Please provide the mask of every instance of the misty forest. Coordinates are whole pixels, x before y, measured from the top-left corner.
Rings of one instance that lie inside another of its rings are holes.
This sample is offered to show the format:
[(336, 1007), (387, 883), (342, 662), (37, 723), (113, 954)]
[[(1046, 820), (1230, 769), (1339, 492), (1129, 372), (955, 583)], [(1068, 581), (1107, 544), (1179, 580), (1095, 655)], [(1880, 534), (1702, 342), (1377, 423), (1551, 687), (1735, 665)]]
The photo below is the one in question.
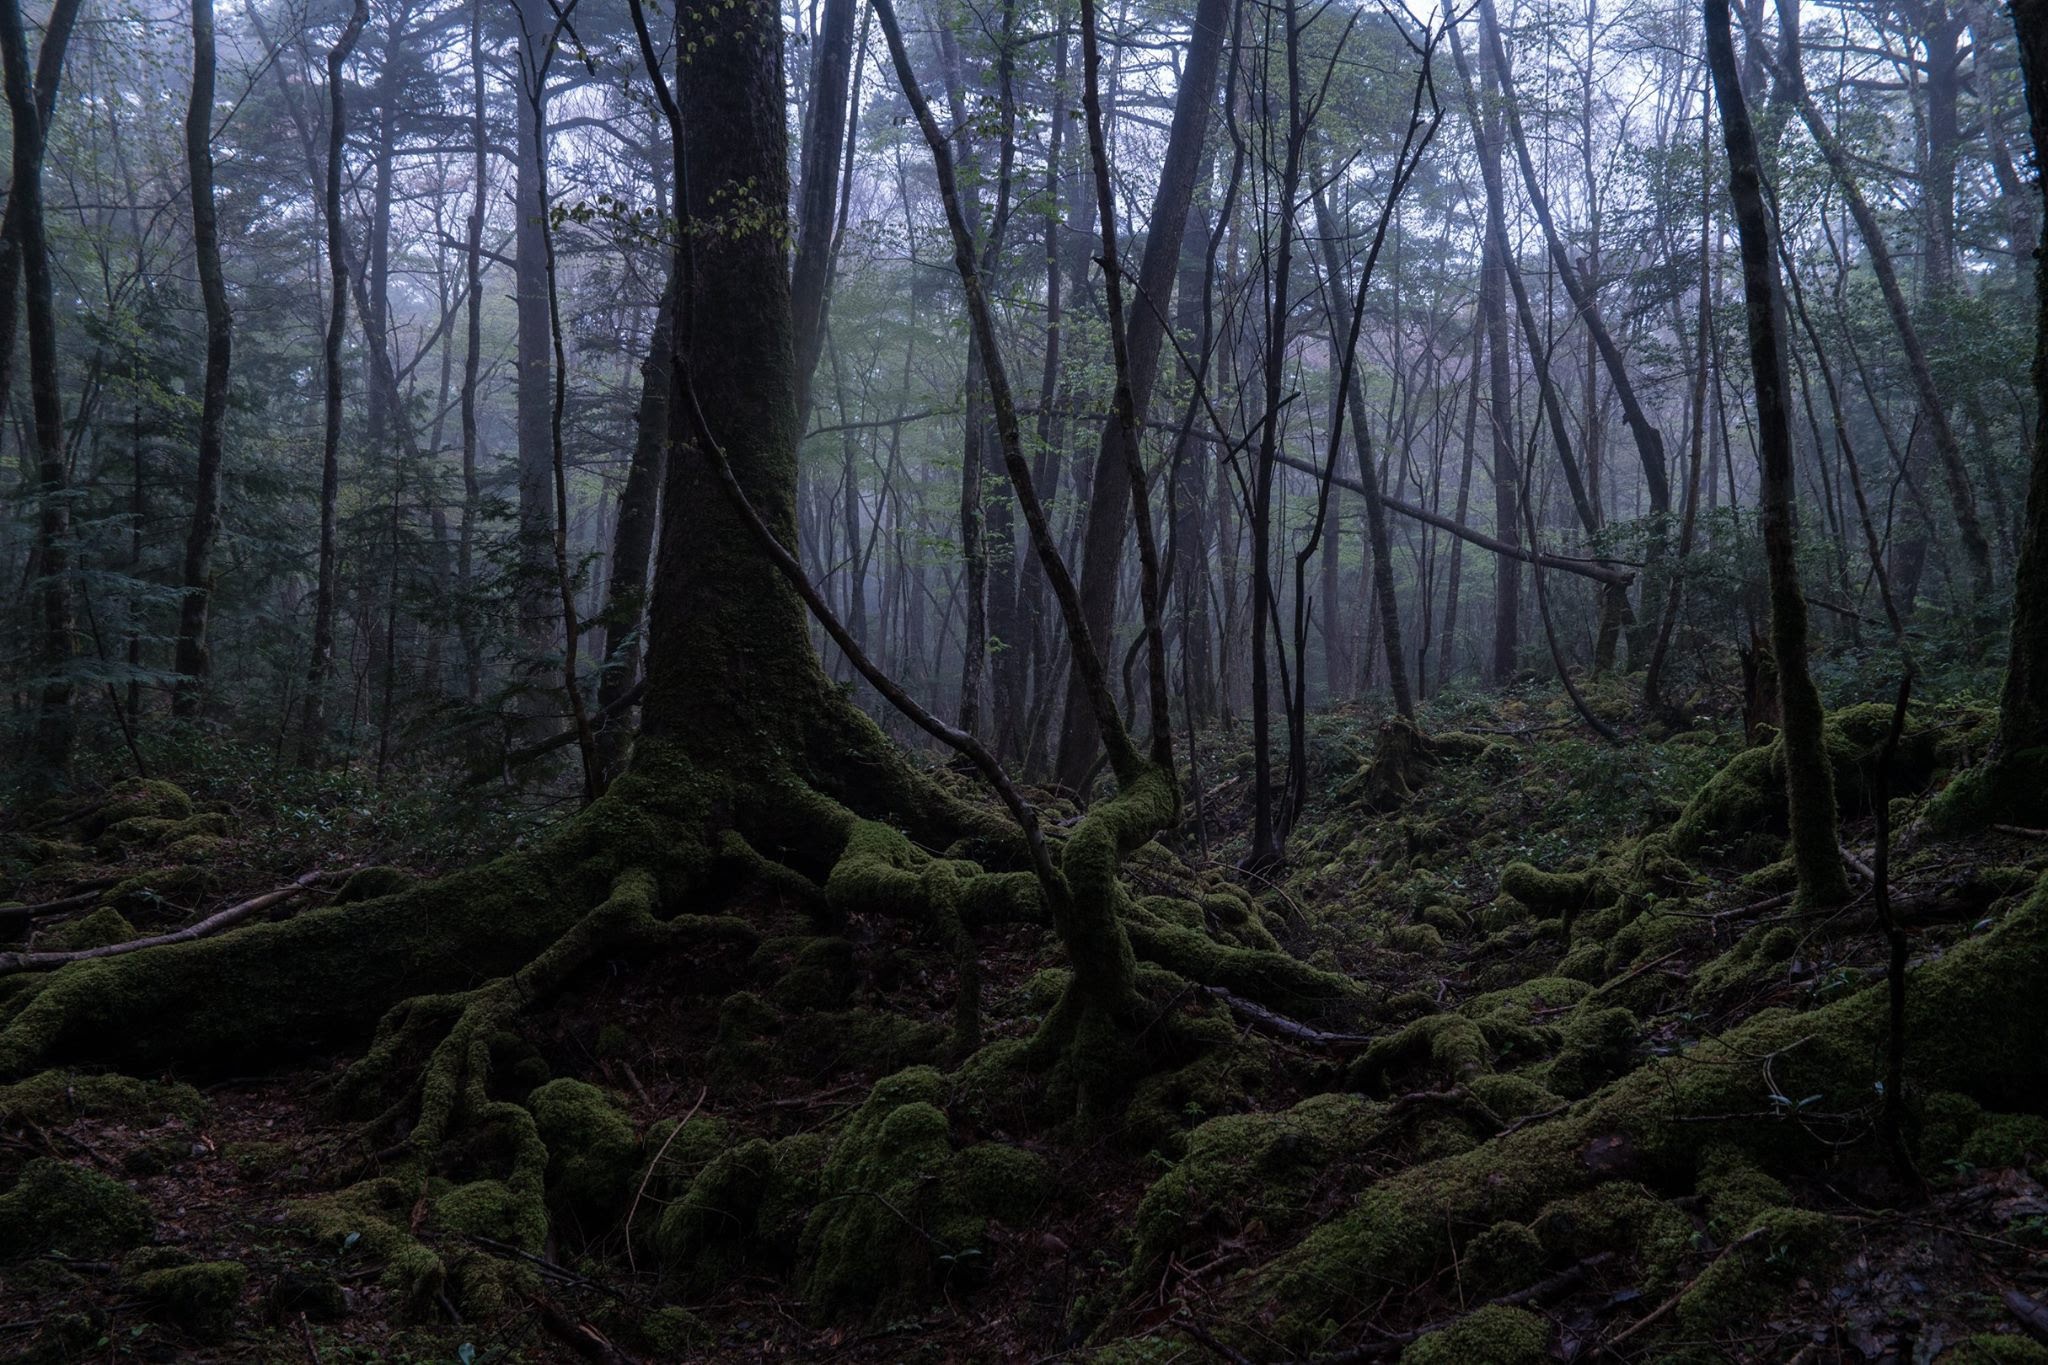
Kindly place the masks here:
[(33, 0), (0, 0), (0, 688), (0, 1359), (29, 1361), (1345, 1363), (2048, 1362), (2048, 130), (2048, 0)]

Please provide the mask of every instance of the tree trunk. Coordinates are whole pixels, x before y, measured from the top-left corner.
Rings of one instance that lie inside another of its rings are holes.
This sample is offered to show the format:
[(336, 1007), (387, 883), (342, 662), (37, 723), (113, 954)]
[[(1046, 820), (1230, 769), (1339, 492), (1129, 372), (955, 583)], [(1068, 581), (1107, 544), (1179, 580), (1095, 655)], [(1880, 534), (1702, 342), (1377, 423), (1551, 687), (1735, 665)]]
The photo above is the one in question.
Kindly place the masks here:
[(323, 453), (319, 543), (313, 636), (298, 759), (303, 766), (317, 763), (326, 735), (325, 692), (333, 669), (336, 596), (336, 542), (339, 488), (339, 449), (343, 402), (341, 355), (349, 287), (347, 249), (341, 213), (342, 161), (346, 130), (346, 93), (342, 71), (367, 22), (367, 0), (355, 0), (351, 17), (326, 57), (329, 109), (323, 209), (330, 291), (324, 349)]
[[(546, 144), (547, 91), (524, 88), (535, 76), (525, 73), (515, 98), (514, 283), (516, 327), (515, 425), (518, 479), (518, 559), (516, 593), (518, 629), (530, 655), (549, 652), (560, 624), (559, 614), (551, 604), (553, 571), (552, 410), (552, 352), (546, 247), (542, 231), (544, 169), (537, 149)], [(519, 26), (519, 71), (538, 73), (549, 41), (550, 18), (543, 0), (513, 0)]]
[[(4, 410), (10, 396), (20, 319), (18, 286), (23, 252), (18, 236), (17, 200), (10, 196), (4, 214), (0, 214), (0, 410)], [(83, 0), (56, 0), (46, 21), (35, 65), (34, 94), (36, 110), (45, 130), (51, 120), (69, 37)]]
[(31, 788), (61, 786), (68, 775), (75, 735), (70, 674), (73, 639), (69, 494), (58, 362), (53, 280), (43, 213), (42, 176), (47, 124), (32, 81), (19, 0), (0, 0), (0, 60), (12, 125), (12, 165), (9, 216), (20, 257), (28, 338), (34, 480), (38, 509), (36, 549), (40, 619), (35, 651), (42, 674), (27, 767)]
[(791, 287), (798, 420), (809, 421), (811, 381), (822, 351), (835, 244), (835, 207), (846, 128), (856, 12), (866, 13), (854, 0), (825, 0), (817, 34), (801, 155), (796, 246)]
[[(1188, 212), (1204, 162), (1202, 153), (1230, 18), (1230, 0), (1198, 0), (1140, 265), (1126, 323), (1132, 409), (1140, 426), (1145, 421), (1165, 336), (1165, 325)], [(1091, 636), (1105, 644), (1112, 639), (1118, 583), (1130, 526), (1129, 484), (1123, 475), (1124, 454), (1116, 421), (1104, 423), (1097, 451), (1080, 570), (1084, 607)], [(1079, 681), (1069, 676), (1055, 774), (1064, 785), (1078, 788), (1094, 763), (1101, 744)]]
[(214, 0), (192, 0), (192, 24), (194, 40), (193, 75), (185, 132), (196, 263), (205, 313), (206, 347), (192, 519), (186, 542), (176, 668), (180, 677), (173, 708), (183, 716), (197, 716), (210, 669), (206, 638), (212, 583), (211, 557), (219, 525), (225, 419), (232, 350), (232, 327), (223, 275), (213, 184), (212, 125), (215, 82)]
[(1785, 312), (1757, 144), (1740, 86), (1730, 29), (1729, 0), (1705, 0), (1707, 49), (1729, 163), (1730, 190), (1740, 246), (1761, 469), (1760, 514), (1770, 587), (1770, 642), (1781, 698), (1788, 809), (1799, 900), (1809, 907), (1833, 906), (1847, 899), (1848, 889), (1837, 839), (1835, 799), (1824, 737), (1824, 716), (1807, 661), (1807, 611), (1797, 568), (1788, 364), (1783, 323)]
[[(1392, 695), (1398, 713), (1411, 718), (1415, 709), (1406, 671), (1405, 652), (1393, 578), (1391, 544), (1361, 389), (1354, 367), (1345, 369), (1343, 394), (1365, 503), (1369, 553), (1376, 612)], [(1333, 302), (1331, 311), (1332, 343), (1336, 355), (1342, 356), (1343, 338), (1338, 332), (1341, 310), (1334, 303), (1350, 296), (1347, 277), (1337, 254), (1338, 227), (1321, 189), (1313, 194), (1325, 272)], [(1325, 630), (1329, 631), (1335, 622), (1326, 619)]]
[(479, 439), (478, 387), (481, 358), (482, 241), (488, 185), (485, 73), (480, 24), (484, 0), (472, 0), (468, 35), (471, 79), (472, 199), (465, 227), (464, 251), (466, 288), (465, 353), (460, 403), (462, 480), (464, 492), (463, 515), (457, 554), (457, 581), (461, 596), (459, 629), (464, 655), (465, 698), (473, 707), (482, 700), (482, 651), (475, 621), (474, 553), (481, 508), (481, 486), (477, 464)]
[[(2035, 254), (2036, 344), (2031, 373), (2036, 402), (2028, 489), (2016, 565), (2008, 663), (2001, 692), (1997, 737), (1985, 764), (1953, 782), (1930, 811), (1931, 823), (1950, 828), (1978, 827), (1995, 820), (2036, 823), (2048, 818), (2048, 229)], [(2009, 8), (2017, 37), (2033, 143), (2038, 161), (2048, 158), (2048, 0), (2013, 0)], [(2036, 193), (2048, 194), (2037, 173)]]
[[(1971, 594), (1980, 607), (1992, 590), (1991, 556), (1962, 454), (1919, 333), (1899, 282), (1887, 241), (1862, 191), (1849, 159), (1806, 87), (1796, 51), (1776, 65), (1796, 103), (1798, 112), (1830, 168), (1863, 241), (1889, 315), (1898, 334), (1926, 426), (1941, 465), (1957, 530), (1971, 572)], [(1902, 604), (1912, 598), (1902, 591)]]

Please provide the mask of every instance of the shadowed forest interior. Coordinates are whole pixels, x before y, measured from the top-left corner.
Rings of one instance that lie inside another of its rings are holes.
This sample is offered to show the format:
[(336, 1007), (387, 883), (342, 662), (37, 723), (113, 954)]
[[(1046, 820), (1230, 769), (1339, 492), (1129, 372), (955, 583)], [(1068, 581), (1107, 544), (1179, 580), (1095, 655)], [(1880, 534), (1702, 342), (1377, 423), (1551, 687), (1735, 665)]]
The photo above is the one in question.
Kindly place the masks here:
[(2048, 0), (247, 0), (0, 0), (7, 176), (0, 206), (0, 720), (0, 1358), (43, 1361), (1481, 1362), (2048, 1362)]

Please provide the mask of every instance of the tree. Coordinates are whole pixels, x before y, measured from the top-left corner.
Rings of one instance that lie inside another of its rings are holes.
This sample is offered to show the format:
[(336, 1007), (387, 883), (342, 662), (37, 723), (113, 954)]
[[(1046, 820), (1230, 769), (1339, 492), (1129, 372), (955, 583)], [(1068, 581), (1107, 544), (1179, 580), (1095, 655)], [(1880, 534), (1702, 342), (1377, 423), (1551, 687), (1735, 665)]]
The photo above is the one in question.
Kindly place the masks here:
[[(1232, 0), (1199, 0), (1193, 19), (1169, 137), (1152, 205), (1134, 296), (1121, 323), (1126, 339), (1131, 410), (1137, 424), (1145, 421), (1158, 368), (1187, 217), (1204, 161), (1204, 146), (1225, 39), (1231, 27)], [(1095, 462), (1080, 577), (1089, 630), (1099, 640), (1109, 640), (1116, 612), (1117, 591), (1130, 529), (1129, 481), (1123, 477), (1126, 456), (1118, 419), (1103, 424)], [(1083, 686), (1069, 675), (1056, 775), (1067, 787), (1080, 788), (1100, 749)]]
[(186, 144), (195, 255), (205, 317), (206, 342), (192, 519), (186, 542), (176, 664), (181, 681), (173, 699), (178, 714), (197, 715), (209, 669), (205, 635), (212, 589), (212, 553), (219, 527), (225, 421), (232, 354), (232, 324), (224, 279), (214, 192), (212, 129), (216, 72), (213, 0), (192, 0), (193, 72), (186, 126)]
[[(1998, 729), (1993, 748), (1983, 763), (1950, 784), (1929, 812), (1930, 824), (1951, 829), (1976, 827), (1997, 819), (2035, 824), (2048, 817), (2048, 231), (2035, 256), (2036, 339), (2032, 368), (2035, 408), (2030, 469), (2016, 569), (2007, 665), (2000, 694)], [(2012, 0), (2010, 11), (2018, 39), (2032, 139), (2038, 164), (2048, 164), (2048, 0)], [(2048, 184), (2036, 176), (2037, 191), (2048, 197)]]
[(1739, 240), (1761, 467), (1760, 512), (1770, 591), (1770, 644), (1781, 696), (1783, 763), (1799, 899), (1806, 906), (1832, 906), (1848, 898), (1848, 887), (1837, 840), (1835, 795), (1825, 742), (1823, 710), (1808, 665), (1807, 605), (1798, 578), (1785, 308), (1757, 143), (1741, 88), (1730, 29), (1729, 0), (1705, 0), (1708, 59), (1728, 157), (1730, 192)]
[[(20, 257), (28, 338), (34, 488), (38, 507), (36, 587), (41, 606), (36, 656), (42, 673), (30, 742), (29, 773), (32, 788), (61, 785), (68, 773), (75, 735), (70, 674), (73, 649), (69, 486), (59, 374), (53, 281), (42, 193), (43, 161), (47, 138), (46, 116), (33, 82), (19, 0), (0, 0), (0, 61), (12, 125), (12, 168), (8, 218)], [(11, 273), (0, 286), (12, 295)], [(52, 63), (50, 87), (54, 90), (56, 65)]]
[(317, 762), (326, 738), (326, 686), (333, 666), (340, 438), (343, 410), (343, 377), (341, 361), (350, 279), (347, 244), (341, 213), (342, 159), (346, 133), (345, 66), (368, 20), (367, 0), (355, 0), (351, 15), (326, 57), (329, 110), (322, 204), (329, 291), (323, 350), (322, 474), (319, 507), (319, 536), (312, 643), (299, 740), (299, 762), (309, 765)]

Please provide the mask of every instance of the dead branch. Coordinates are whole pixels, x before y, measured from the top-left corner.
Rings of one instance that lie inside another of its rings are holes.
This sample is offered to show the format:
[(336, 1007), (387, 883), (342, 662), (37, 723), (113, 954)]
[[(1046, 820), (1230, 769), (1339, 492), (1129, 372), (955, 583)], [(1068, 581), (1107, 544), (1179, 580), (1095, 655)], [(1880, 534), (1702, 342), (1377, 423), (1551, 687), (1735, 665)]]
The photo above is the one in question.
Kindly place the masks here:
[(150, 948), (188, 942), (218, 934), (299, 895), (321, 883), (345, 877), (356, 868), (310, 872), (299, 877), (291, 885), (237, 903), (183, 929), (95, 948), (53, 952), (0, 952), (0, 977), (24, 971), (53, 969), (80, 961), (120, 956)]

